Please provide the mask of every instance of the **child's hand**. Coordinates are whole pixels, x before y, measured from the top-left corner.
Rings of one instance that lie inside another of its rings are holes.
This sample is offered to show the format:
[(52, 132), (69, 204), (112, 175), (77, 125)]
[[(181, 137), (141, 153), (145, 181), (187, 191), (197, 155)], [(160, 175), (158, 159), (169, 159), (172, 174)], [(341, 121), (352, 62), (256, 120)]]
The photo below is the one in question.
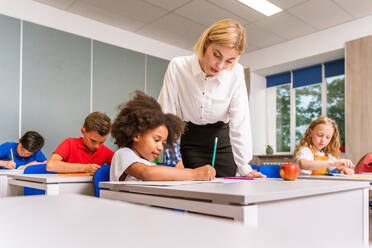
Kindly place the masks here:
[(336, 161), (335, 162), (335, 166), (336, 168), (343, 167), (351, 168), (355, 168), (355, 166), (352, 162), (351, 160), (345, 159), (341, 159)]
[(215, 179), (216, 173), (215, 169), (209, 165), (204, 165), (204, 166), (194, 169), (195, 175), (194, 181), (195, 180), (203, 180), (207, 181)]
[(354, 174), (354, 170), (346, 167), (345, 165), (344, 167), (340, 167), (336, 169), (338, 171), (342, 174), (352, 175)]
[(86, 164), (85, 172), (90, 173), (94, 173), (102, 166), (100, 166), (96, 164)]
[(4, 162), (3, 166), (9, 169), (15, 169), (16, 165), (17, 164), (13, 161), (4, 161)]
[(263, 174), (255, 170), (253, 170), (246, 175), (245, 176), (245, 177), (258, 178), (266, 178), (266, 175)]

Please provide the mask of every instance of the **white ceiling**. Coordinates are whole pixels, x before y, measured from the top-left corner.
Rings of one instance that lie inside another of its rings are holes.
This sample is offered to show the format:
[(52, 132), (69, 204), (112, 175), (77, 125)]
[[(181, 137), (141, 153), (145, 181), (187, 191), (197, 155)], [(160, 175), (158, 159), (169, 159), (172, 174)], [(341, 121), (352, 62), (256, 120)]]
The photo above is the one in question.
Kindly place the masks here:
[(204, 29), (219, 20), (228, 18), (237, 20), (246, 27), (247, 35), (247, 45), (246, 52), (250, 52), (303, 36), (363, 17), (372, 14), (372, 0), (270, 0), (284, 10), (280, 13), (267, 17), (235, 0), (33, 0), (48, 5), (129, 31), (185, 49), (191, 49)]

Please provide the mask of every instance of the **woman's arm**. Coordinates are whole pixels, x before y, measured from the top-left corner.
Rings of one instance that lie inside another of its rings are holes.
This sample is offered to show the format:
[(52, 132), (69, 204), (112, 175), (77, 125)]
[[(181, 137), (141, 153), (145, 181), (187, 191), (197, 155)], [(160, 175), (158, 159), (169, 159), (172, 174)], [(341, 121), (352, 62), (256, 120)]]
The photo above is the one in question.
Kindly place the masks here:
[(215, 179), (216, 172), (214, 168), (209, 165), (207, 165), (194, 169), (179, 168), (163, 166), (152, 166), (146, 165), (142, 163), (136, 162), (128, 167), (124, 172), (124, 173), (145, 181), (165, 181), (188, 180), (211, 180)]
[(169, 64), (163, 81), (163, 85), (160, 92), (159, 96), (158, 101), (162, 108), (163, 112), (167, 113), (171, 113), (177, 115), (178, 101), (177, 94), (178, 96), (177, 88), (176, 90), (175, 83), (174, 75), (173, 77), (174, 71), (175, 63), (173, 59)]
[[(232, 96), (230, 105), (229, 109), (229, 113), (230, 141), (233, 153), (235, 163), (237, 164), (239, 174), (243, 176), (250, 177), (266, 177), (261, 173), (253, 170), (249, 164), (249, 163), (252, 158), (252, 138), (250, 120), (249, 107), (247, 91), (244, 77), (244, 73), (243, 68), (239, 68), (237, 75), (237, 83), (235, 86), (234, 92)], [(241, 66), (237, 64), (235, 66)]]

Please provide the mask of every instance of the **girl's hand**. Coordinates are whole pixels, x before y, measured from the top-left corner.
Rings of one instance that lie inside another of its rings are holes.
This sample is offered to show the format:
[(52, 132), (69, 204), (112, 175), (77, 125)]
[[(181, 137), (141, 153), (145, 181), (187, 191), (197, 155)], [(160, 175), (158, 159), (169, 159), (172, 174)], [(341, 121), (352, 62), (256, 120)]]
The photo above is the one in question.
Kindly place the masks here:
[(209, 165), (204, 165), (204, 166), (194, 169), (194, 171), (195, 175), (194, 180), (203, 180), (207, 181), (215, 179), (216, 174), (216, 170), (212, 167)]
[(245, 177), (258, 178), (266, 178), (266, 175), (265, 175), (261, 173), (256, 171), (257, 170), (252, 170), (252, 171), (245, 175)]
[(340, 167), (336, 169), (338, 171), (342, 174), (352, 175), (354, 174), (354, 170), (346, 167), (345, 165), (344, 167)]
[(355, 166), (352, 162), (351, 160), (345, 159), (341, 159), (336, 161), (335, 162), (335, 166), (336, 168), (343, 167), (351, 168), (355, 168)]

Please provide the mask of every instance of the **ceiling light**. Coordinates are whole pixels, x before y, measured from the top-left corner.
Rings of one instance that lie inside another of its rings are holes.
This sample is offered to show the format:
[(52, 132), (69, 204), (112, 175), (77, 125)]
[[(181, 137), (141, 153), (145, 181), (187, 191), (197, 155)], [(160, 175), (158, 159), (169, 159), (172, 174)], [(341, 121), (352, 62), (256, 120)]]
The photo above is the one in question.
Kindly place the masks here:
[(263, 14), (267, 16), (270, 16), (279, 12), (283, 10), (277, 6), (266, 0), (237, 0), (240, 2), (250, 7)]

